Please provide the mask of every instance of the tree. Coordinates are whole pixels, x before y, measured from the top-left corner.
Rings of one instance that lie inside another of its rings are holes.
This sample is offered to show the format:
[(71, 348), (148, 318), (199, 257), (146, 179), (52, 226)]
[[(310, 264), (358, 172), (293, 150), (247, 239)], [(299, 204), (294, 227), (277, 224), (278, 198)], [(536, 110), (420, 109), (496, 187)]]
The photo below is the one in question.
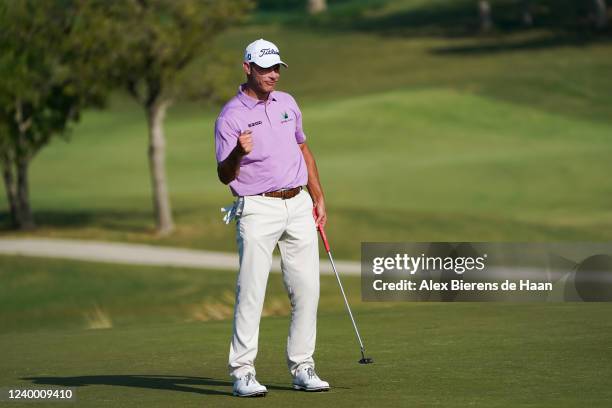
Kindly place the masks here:
[(595, 25), (597, 29), (604, 29), (607, 25), (608, 22), (607, 7), (605, 0), (594, 0), (595, 18)]
[(79, 25), (77, 4), (69, 0), (24, 0), (19, 2), (7, 1), (0, 3), (0, 88), (0, 162), (13, 228), (30, 229), (35, 227), (29, 196), (29, 166), (36, 154), (56, 136), (65, 135), (71, 123), (78, 120), (80, 111), (86, 106), (102, 104), (105, 87), (97, 69), (104, 66), (103, 60), (95, 60), (97, 43), (85, 34), (82, 38), (74, 34)]
[(522, 9), (521, 12), (521, 20), (522, 22), (525, 27), (529, 27), (533, 26), (533, 16), (531, 8), (532, 7), (531, 0), (522, 0), (521, 5)]
[(478, 0), (478, 6), (480, 21), (480, 27), (481, 31), (486, 32), (490, 31), (492, 29), (493, 25), (491, 14), (491, 7), (489, 1), (485, 0)]
[[(168, 235), (174, 228), (165, 167), (165, 151), (166, 141), (163, 125), (167, 110), (175, 99), (182, 97), (185, 79), (182, 75), (193, 61), (210, 50), (213, 39), (225, 29), (241, 20), (253, 6), (250, 0), (131, 0), (122, 2), (97, 1), (91, 8), (94, 21), (104, 20), (103, 25), (115, 28), (115, 46), (119, 55), (117, 62), (117, 80), (144, 109), (148, 125), (148, 155), (157, 233), (161, 235)], [(194, 80), (191, 88), (203, 85)]]

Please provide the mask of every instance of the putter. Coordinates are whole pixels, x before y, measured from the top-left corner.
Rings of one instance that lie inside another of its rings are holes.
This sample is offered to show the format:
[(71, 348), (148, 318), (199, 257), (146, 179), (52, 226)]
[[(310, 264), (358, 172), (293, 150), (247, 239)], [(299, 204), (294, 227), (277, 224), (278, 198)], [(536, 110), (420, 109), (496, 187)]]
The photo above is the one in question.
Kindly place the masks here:
[(338, 273), (335, 266), (333, 259), (328, 241), (323, 227), (317, 225), (317, 228), (323, 241), (324, 245), (330, 261), (336, 277), (344, 300), (345, 305), (349, 315), (357, 337), (360, 347), (361, 355), (362, 357), (359, 361), (360, 364), (371, 364), (374, 362), (373, 359), (365, 356), (365, 348), (352, 313), (347, 299)]

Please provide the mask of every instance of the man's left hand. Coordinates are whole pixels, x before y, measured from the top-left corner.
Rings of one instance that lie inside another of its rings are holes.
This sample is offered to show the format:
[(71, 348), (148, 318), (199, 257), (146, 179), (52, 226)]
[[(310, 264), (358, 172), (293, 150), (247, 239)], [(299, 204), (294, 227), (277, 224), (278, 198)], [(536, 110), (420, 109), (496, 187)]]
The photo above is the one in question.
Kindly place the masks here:
[(317, 227), (325, 227), (326, 222), (327, 218), (326, 212), (325, 205), (324, 201), (322, 199), (315, 202), (313, 208), (313, 216), (315, 220), (315, 223)]

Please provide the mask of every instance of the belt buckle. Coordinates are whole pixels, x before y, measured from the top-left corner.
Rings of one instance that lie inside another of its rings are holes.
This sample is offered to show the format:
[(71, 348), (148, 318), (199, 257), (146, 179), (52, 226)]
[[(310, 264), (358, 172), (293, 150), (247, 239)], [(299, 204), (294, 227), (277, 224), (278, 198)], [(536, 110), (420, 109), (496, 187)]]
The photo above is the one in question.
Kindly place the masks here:
[(283, 199), (287, 199), (295, 197), (297, 194), (298, 193), (293, 194), (294, 195), (289, 196), (291, 192), (292, 193), (296, 191), (294, 190), (298, 190), (297, 192), (301, 191), (301, 187), (294, 187), (294, 188), (282, 190)]

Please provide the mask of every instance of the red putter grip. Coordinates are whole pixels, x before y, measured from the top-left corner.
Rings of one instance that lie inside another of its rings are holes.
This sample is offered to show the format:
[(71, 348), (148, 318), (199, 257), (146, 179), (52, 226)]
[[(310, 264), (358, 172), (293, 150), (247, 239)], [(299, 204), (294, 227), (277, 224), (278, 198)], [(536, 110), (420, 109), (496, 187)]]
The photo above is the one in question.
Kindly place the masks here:
[[(323, 227), (319, 225), (316, 226), (316, 227), (319, 231), (321, 237), (323, 241), (325, 248), (328, 253), (330, 252), (330, 247)], [(318, 214), (316, 208), (317, 207), (313, 208), (313, 215), (316, 217)]]
[(327, 252), (330, 252), (330, 247), (323, 227), (319, 226), (317, 227), (318, 229), (324, 244), (325, 248)]

